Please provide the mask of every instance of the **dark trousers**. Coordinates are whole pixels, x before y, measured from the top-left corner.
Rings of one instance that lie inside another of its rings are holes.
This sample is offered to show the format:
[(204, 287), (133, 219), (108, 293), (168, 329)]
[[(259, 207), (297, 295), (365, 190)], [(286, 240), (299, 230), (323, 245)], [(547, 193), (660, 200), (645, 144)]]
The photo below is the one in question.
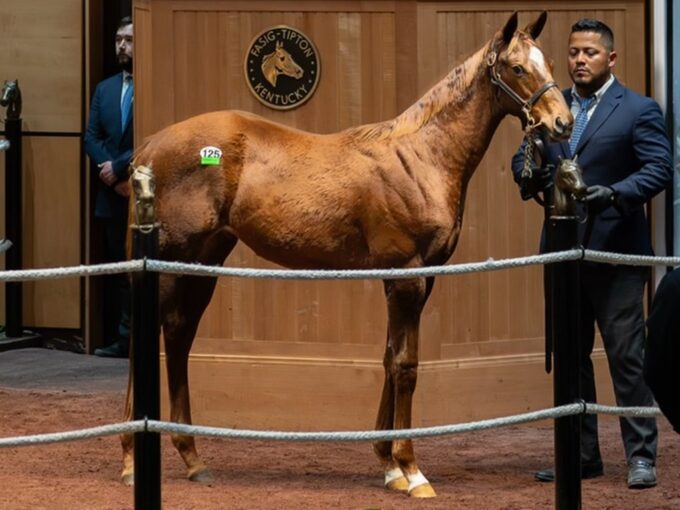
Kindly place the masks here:
[[(131, 304), (129, 275), (125, 274), (107, 275), (105, 283), (104, 318), (106, 340), (109, 344), (118, 341), (129, 342)], [(104, 232), (105, 250), (107, 262), (118, 262), (126, 260), (126, 248), (127, 216), (116, 216), (116, 217), (100, 219)]]
[[(581, 384), (582, 398), (588, 402), (596, 402), (596, 392), (593, 365), (591, 358), (594, 343), (595, 323), (597, 323), (602, 336), (618, 406), (654, 406), (653, 397), (643, 378), (643, 369), (645, 330), (643, 303), (644, 287), (651, 271), (646, 267), (621, 266), (587, 263), (582, 263), (581, 284), (581, 329), (582, 351)], [(628, 418), (619, 419), (627, 462), (639, 459), (655, 464), (657, 449), (657, 430), (655, 418)], [(602, 464), (597, 433), (597, 414), (583, 416), (581, 436), (581, 458), (583, 464), (594, 466)]]

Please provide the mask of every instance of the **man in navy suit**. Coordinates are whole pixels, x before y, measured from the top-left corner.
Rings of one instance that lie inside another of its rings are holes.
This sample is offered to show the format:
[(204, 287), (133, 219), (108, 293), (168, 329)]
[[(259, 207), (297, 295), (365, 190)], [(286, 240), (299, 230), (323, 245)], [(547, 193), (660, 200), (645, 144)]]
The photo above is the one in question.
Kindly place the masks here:
[[(133, 48), (133, 29), (131, 17), (125, 17), (120, 22), (116, 35), (116, 57), (122, 71), (98, 84), (92, 100), (89, 121), (85, 137), (85, 149), (92, 162), (98, 187), (95, 202), (95, 217), (103, 229), (106, 257), (111, 262), (126, 260), (125, 245), (129, 196), (128, 169), (133, 149), (133, 134), (132, 103), (133, 93), (132, 70)], [(108, 346), (95, 350), (95, 355), (107, 357), (128, 357), (129, 339), (130, 291), (127, 275), (115, 275), (108, 282), (105, 324), (113, 324), (116, 331), (106, 333), (111, 336)]]
[[(590, 249), (630, 254), (653, 255), (648, 225), (644, 205), (672, 181), (672, 158), (662, 113), (657, 103), (626, 88), (611, 74), (617, 58), (611, 29), (599, 20), (582, 19), (573, 25), (569, 41), (568, 69), (574, 86), (563, 91), (575, 119), (571, 142), (553, 143), (545, 139), (543, 165), (557, 165), (560, 159), (578, 156), (587, 190), (581, 215), (590, 214), (590, 227), (580, 225), (580, 242)], [(650, 268), (584, 262), (581, 268), (580, 295), (581, 395), (588, 403), (597, 401), (592, 356), (596, 322), (602, 335), (617, 402), (620, 406), (653, 406), (653, 397), (643, 378), (643, 346), (645, 339), (643, 304), (644, 287), (650, 276)], [(620, 424), (628, 468), (628, 487), (640, 489), (656, 485), (657, 428), (654, 418), (621, 418)], [(581, 435), (582, 478), (592, 478), (604, 474), (598, 441), (596, 415), (583, 416)], [(513, 158), (512, 167), (516, 182), (520, 183), (523, 198), (527, 199), (552, 183), (550, 167), (536, 170), (531, 181), (522, 182), (523, 153), (521, 149)], [(553, 481), (555, 471), (548, 469), (535, 473), (540, 481)]]

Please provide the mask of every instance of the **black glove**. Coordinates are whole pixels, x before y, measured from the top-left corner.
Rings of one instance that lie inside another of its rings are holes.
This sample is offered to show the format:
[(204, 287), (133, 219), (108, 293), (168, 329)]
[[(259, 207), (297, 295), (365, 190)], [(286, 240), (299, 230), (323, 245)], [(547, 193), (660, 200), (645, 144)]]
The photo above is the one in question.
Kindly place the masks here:
[(616, 197), (615, 191), (610, 186), (596, 185), (587, 187), (586, 191), (586, 195), (583, 200), (588, 206), (590, 212), (596, 213), (601, 211), (614, 204)]
[(552, 164), (542, 168), (532, 165), (532, 176), (529, 178), (521, 178), (520, 183), (520, 189), (522, 200), (529, 200), (535, 197), (538, 193), (546, 190), (553, 186)]

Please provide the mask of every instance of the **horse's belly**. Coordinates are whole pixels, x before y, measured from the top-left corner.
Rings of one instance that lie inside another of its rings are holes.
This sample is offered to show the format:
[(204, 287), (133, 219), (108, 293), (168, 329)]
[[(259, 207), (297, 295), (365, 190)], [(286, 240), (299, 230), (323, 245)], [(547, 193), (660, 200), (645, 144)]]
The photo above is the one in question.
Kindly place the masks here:
[(308, 231), (294, 231), (288, 228), (274, 229), (257, 229), (242, 225), (233, 229), (241, 241), (251, 248), (256, 254), (268, 260), (287, 267), (296, 268), (356, 268), (370, 265), (368, 252), (359, 242), (350, 242), (346, 236), (337, 237), (325, 234), (314, 235)]

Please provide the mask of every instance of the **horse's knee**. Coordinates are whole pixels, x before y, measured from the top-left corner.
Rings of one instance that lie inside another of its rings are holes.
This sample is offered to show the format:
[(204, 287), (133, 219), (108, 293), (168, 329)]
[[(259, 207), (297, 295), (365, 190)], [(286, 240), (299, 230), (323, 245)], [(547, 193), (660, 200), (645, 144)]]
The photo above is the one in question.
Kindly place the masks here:
[(417, 372), (418, 368), (417, 364), (411, 363), (397, 363), (392, 365), (391, 376), (394, 382), (397, 393), (400, 394), (403, 392), (414, 392), (417, 380)]

